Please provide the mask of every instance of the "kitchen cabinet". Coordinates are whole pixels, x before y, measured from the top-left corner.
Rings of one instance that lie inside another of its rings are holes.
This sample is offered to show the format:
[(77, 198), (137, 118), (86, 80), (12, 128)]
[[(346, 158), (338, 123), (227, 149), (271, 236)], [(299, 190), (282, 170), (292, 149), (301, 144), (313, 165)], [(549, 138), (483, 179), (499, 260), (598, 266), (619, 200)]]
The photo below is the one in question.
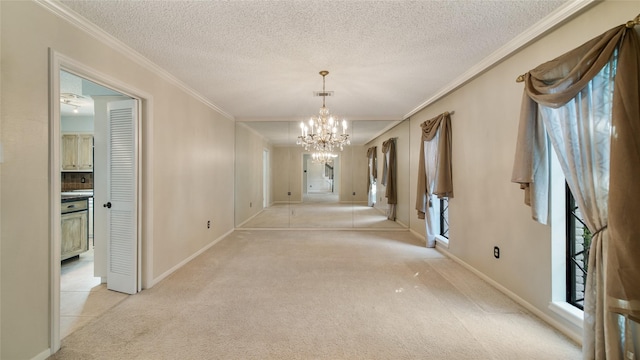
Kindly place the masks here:
[(63, 134), (61, 140), (62, 156), (62, 171), (93, 171), (93, 134)]
[(62, 209), (61, 220), (61, 261), (83, 253), (89, 249), (88, 238), (88, 197), (83, 197), (66, 199), (63, 197), (61, 209)]

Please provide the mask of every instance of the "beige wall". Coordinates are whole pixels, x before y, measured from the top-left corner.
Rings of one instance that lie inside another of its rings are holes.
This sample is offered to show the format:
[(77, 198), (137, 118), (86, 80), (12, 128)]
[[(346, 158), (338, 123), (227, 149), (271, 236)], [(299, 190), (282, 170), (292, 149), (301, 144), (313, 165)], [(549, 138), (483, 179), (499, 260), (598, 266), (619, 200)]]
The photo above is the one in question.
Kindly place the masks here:
[[(263, 137), (250, 129), (245, 125), (237, 122), (236, 126), (235, 179), (236, 183), (235, 196), (235, 224), (238, 226), (260, 212), (263, 208), (263, 152), (265, 149), (269, 150), (269, 157), (272, 157), (271, 145), (265, 141)], [(272, 198), (271, 191), (268, 195), (271, 200)], [(270, 165), (273, 161), (270, 158)]]
[[(300, 147), (278, 146), (274, 146), (272, 150), (272, 164), (271, 162), (272, 175), (273, 203), (298, 202), (302, 202), (301, 187), (301, 176), (297, 176), (302, 172), (302, 152)], [(290, 191), (292, 196), (287, 196)]]
[[(365, 204), (367, 203), (367, 174), (368, 168), (367, 147), (363, 145), (352, 145), (345, 148), (340, 155), (340, 178), (339, 201), (347, 203), (351, 202)], [(353, 194), (355, 191), (355, 197)]]
[[(446, 111), (456, 111), (452, 118), (453, 170), (455, 198), (451, 199), (449, 208), (450, 236), (449, 252), (506, 288), (553, 319), (579, 334), (581, 332), (547, 309), (551, 298), (551, 227), (541, 225), (531, 220), (530, 209), (523, 204), (523, 194), (518, 185), (510, 182), (523, 85), (515, 82), (517, 76), (576, 47), (609, 29), (631, 19), (640, 12), (638, 2), (605, 2), (597, 5), (575, 19), (534, 43), (449, 95), (429, 106), (411, 117), (411, 162), (416, 165), (418, 160), (421, 123)], [(411, 229), (424, 235), (424, 223), (412, 214)], [(416, 188), (417, 170), (415, 165), (411, 172), (411, 190)], [(493, 259), (493, 246), (501, 247), (501, 259)], [(411, 192), (411, 203), (415, 203), (416, 194)]]
[[(1, 359), (31, 359), (49, 349), (50, 288), (49, 180), (49, 89), (48, 52), (50, 48), (117, 81), (138, 89), (152, 98), (151, 107), (144, 107), (142, 125), (143, 148), (142, 167), (148, 171), (142, 174), (143, 206), (147, 205), (143, 222), (144, 250), (153, 252), (144, 261), (145, 267), (144, 278), (150, 283), (163, 276), (198, 251), (233, 229), (234, 123), (161, 77), (83, 32), (34, 3), (1, 1), (0, 5), (1, 19), (1, 137), (5, 161), (1, 164), (0, 188), (1, 302)], [(208, 220), (214, 222), (211, 229), (205, 228)]]

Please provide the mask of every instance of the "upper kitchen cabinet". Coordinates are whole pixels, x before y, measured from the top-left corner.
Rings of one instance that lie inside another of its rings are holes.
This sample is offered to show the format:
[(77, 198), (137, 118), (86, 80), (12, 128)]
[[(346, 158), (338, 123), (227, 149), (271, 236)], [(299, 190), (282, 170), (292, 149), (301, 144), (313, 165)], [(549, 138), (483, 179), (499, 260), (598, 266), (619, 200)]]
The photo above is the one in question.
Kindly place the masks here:
[(62, 171), (93, 171), (93, 134), (63, 134), (61, 143), (62, 151)]

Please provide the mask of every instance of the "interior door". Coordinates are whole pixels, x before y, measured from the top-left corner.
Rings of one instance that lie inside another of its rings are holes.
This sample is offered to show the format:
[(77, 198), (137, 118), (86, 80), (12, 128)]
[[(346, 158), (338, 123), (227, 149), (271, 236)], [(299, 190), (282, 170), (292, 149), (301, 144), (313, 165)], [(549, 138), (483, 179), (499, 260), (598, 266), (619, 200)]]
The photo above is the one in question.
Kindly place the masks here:
[(136, 293), (138, 289), (137, 276), (138, 265), (137, 210), (137, 128), (138, 108), (136, 100), (125, 100), (108, 103), (108, 107), (107, 180), (107, 202), (103, 204), (107, 211), (107, 289), (130, 294)]

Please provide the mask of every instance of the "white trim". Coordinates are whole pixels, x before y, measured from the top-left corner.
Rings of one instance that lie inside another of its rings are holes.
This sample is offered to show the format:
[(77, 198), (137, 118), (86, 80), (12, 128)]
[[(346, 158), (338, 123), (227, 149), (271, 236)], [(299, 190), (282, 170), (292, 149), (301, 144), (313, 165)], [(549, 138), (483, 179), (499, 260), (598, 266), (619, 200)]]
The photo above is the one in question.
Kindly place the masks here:
[[(558, 26), (569, 20), (580, 12), (602, 0), (572, 0), (564, 5), (548, 16), (541, 20), (474, 66), (469, 69), (438, 92), (433, 96), (409, 112), (403, 117), (406, 119), (460, 87), (515, 53), (522, 48), (528, 45), (543, 35), (550, 32)], [(514, 82), (516, 77), (518, 74), (514, 74)]]
[(111, 48), (123, 54), (133, 61), (161, 77), (170, 83), (173, 84), (204, 104), (229, 119), (235, 121), (233, 116), (216, 105), (199, 93), (180, 80), (133, 49), (95, 25), (85, 18), (76, 13), (54, 0), (33, 0), (38, 4), (51, 12), (55, 15), (67, 21), (72, 25), (87, 33)]
[(404, 120), (392, 120), (396, 122), (394, 122), (388, 125), (380, 131), (378, 132), (374, 135), (369, 138), (369, 140), (365, 140), (364, 144), (362, 145), (366, 145), (372, 142), (386, 133), (397, 126), (401, 124)]
[(50, 300), (50, 323), (49, 356), (60, 349), (60, 279), (61, 269), (60, 265), (61, 253), (55, 249), (61, 249), (61, 203), (59, 199), (61, 188), (60, 166), (61, 162), (60, 145), (60, 104), (59, 106), (61, 60), (53, 50), (49, 48), (49, 128), (49, 140), (50, 144), (49, 153), (49, 191), (50, 227), (49, 232), (50, 280), (49, 296)]
[[(234, 119), (238, 122), (293, 122), (298, 123), (308, 120), (308, 117), (297, 116), (299, 117), (237, 117)], [(352, 115), (346, 120), (352, 123), (362, 121), (396, 121), (400, 122), (406, 119), (406, 118), (399, 116), (401, 115), (391, 116), (376, 116), (356, 115)]]
[(566, 302), (567, 294), (566, 280), (567, 270), (566, 258), (567, 252), (567, 237), (566, 230), (567, 226), (566, 199), (565, 178), (556, 152), (550, 147), (551, 156), (550, 177), (550, 205), (551, 251), (551, 301), (549, 305), (549, 309), (577, 327), (582, 330), (583, 326), (584, 312), (576, 307)]
[(168, 270), (164, 272), (164, 273), (152, 280), (151, 286), (154, 286), (173, 273), (207, 250), (230, 234), (236, 229), (232, 229), (227, 232), (188, 257)]
[[(253, 134), (270, 143), (266, 137), (253, 128), (249, 126), (245, 123), (237, 121), (237, 124), (241, 126), (247, 130), (253, 133)], [(235, 129), (234, 130), (235, 132)]]
[(38, 354), (30, 360), (45, 360), (49, 358), (53, 352), (51, 352), (51, 349), (47, 349)]
[(443, 247), (447, 249), (449, 248), (449, 239), (440, 235), (436, 234), (435, 237), (436, 242), (437, 246)]
[(575, 331), (557, 321), (523, 299), (511, 291), (494, 280), (457, 257), (452, 254), (447, 250), (437, 246), (436, 249), (443, 254), (469, 270), (481, 278), (519, 304), (538, 317), (552, 326), (577, 343), (582, 345), (582, 334)]
[(408, 230), (409, 228), (409, 226), (401, 221), (397, 219), (394, 221), (399, 224), (404, 227), (404, 228)]
[[(148, 131), (153, 121), (152, 113), (153, 99), (152, 95), (85, 65), (49, 47), (49, 86), (50, 146), (49, 150), (50, 202), (51, 219), (50, 230), (50, 257), (51, 261), (50, 268), (51, 279), (50, 296), (51, 311), (50, 326), (50, 354), (57, 352), (60, 348), (60, 251), (53, 251), (61, 247), (60, 210), (61, 205), (58, 196), (61, 190), (60, 167), (60, 123), (59, 90), (60, 84), (59, 73), (61, 69), (72, 73), (137, 100), (140, 107), (144, 106), (147, 116), (143, 119), (139, 116), (137, 126), (140, 138), (149, 133), (141, 134), (141, 124), (146, 124)], [(138, 152), (138, 188), (146, 189), (148, 194), (152, 194), (153, 184), (148, 178), (143, 182), (145, 171), (152, 173), (153, 166), (148, 160), (142, 170), (144, 156), (151, 155), (152, 151), (144, 151), (140, 141)], [(142, 223), (138, 221), (138, 247), (147, 246), (147, 252), (143, 255), (148, 264), (146, 270), (152, 270), (152, 228), (141, 229)], [(153, 218), (152, 196), (146, 196), (146, 203), (138, 202), (138, 219), (145, 218), (149, 221)], [(140, 262), (138, 262), (138, 271), (142, 271)], [(145, 275), (151, 277), (152, 273), (138, 275)]]
[(569, 321), (577, 327), (583, 330), (584, 322), (584, 312), (576, 307), (566, 302), (557, 301), (559, 302), (549, 302), (549, 309)]

